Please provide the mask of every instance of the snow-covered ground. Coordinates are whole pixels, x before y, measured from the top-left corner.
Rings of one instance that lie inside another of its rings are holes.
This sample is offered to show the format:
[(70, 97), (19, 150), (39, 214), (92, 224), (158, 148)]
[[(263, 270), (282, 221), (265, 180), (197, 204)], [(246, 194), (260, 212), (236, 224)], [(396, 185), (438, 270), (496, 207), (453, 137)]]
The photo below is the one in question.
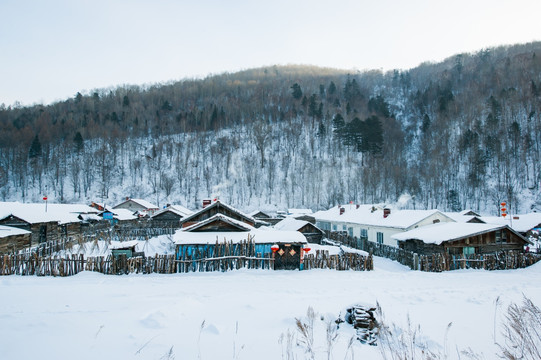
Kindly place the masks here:
[[(304, 320), (309, 306), (318, 314), (315, 319), (316, 359), (327, 359), (324, 327), (327, 321), (334, 321), (350, 305), (358, 303), (381, 305), (387, 321), (406, 327), (408, 317), (430, 341), (443, 344), (448, 323), (453, 322), (447, 337), (447, 347), (451, 358), (456, 357), (456, 349), (470, 348), (488, 359), (495, 358), (494, 324), (503, 321), (506, 306), (511, 302), (522, 302), (523, 293), (539, 306), (541, 302), (541, 263), (526, 269), (507, 271), (460, 270), (442, 273), (428, 273), (413, 271), (387, 259), (375, 258), (375, 271), (365, 272), (323, 270), (297, 271), (242, 270), (223, 273), (196, 273), (165, 275), (139, 275), (115, 276), (86, 272), (67, 278), (7, 276), (0, 278), (0, 357), (5, 360), (16, 359), (275, 359), (286, 358), (288, 331), (298, 337), (294, 318)], [(356, 342), (346, 355), (347, 344), (354, 332), (348, 324), (342, 324), (332, 358), (337, 359), (361, 359), (380, 359), (378, 348)], [(291, 348), (297, 359), (305, 359), (304, 349), (293, 341)], [(497, 327), (496, 341), (503, 340)], [(500, 305), (496, 306), (498, 296)]]

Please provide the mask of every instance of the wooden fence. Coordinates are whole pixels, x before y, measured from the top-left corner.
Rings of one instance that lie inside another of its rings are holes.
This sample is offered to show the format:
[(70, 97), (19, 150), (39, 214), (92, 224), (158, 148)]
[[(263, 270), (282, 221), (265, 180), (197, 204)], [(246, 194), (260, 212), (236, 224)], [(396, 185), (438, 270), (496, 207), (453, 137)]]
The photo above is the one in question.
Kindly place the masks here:
[(350, 247), (366, 251), (375, 256), (385, 257), (398, 262), (409, 267), (414, 270), (418, 270), (430, 272), (437, 272), (461, 269), (473, 269), (500, 270), (524, 268), (528, 266), (532, 265), (541, 260), (541, 254), (533, 253), (525, 253), (513, 251), (503, 251), (491, 254), (475, 255), (464, 256), (464, 255), (455, 256), (444, 253), (428, 255), (421, 255), (401, 249), (382, 244), (378, 244), (367, 240), (348, 236), (342, 233), (336, 233), (332, 232), (327, 235), (332, 240)]
[[(118, 275), (134, 273), (144, 274), (157, 273), (164, 274), (237, 270), (242, 268), (253, 269), (274, 269), (274, 261), (273, 257), (249, 256), (225, 256), (210, 258), (176, 260), (175, 255), (156, 255), (152, 257), (139, 257), (127, 258), (124, 254), (117, 257), (111, 255), (85, 258), (83, 254), (62, 257), (54, 256), (43, 257), (34, 253), (29, 254), (6, 255), (0, 256), (0, 275), (70, 276), (85, 270), (107, 274), (114, 274)], [(373, 264), (372, 257), (349, 253), (338, 255), (329, 255), (327, 251), (317, 251), (315, 255), (311, 254), (304, 258), (303, 268), (307, 270), (312, 269), (328, 269), (366, 271), (373, 270)]]
[(172, 228), (153, 228), (149, 227), (137, 228), (125, 228), (110, 228), (98, 231), (94, 233), (89, 233), (79, 234), (75, 236), (63, 236), (57, 240), (53, 240), (41, 243), (35, 246), (18, 251), (16, 254), (29, 256), (36, 253), (39, 257), (51, 256), (60, 251), (71, 250), (74, 246), (99, 240), (108, 241), (148, 240), (153, 237), (163, 235), (173, 235), (176, 229)]
[(540, 254), (524, 253), (513, 251), (503, 252), (482, 255), (452, 256), (448, 254), (419, 255), (419, 265), (421, 271), (437, 272), (444, 271), (462, 269), (471, 269), (502, 270), (524, 268), (534, 264), (541, 259)]
[(373, 270), (373, 260), (372, 255), (365, 256), (355, 253), (349, 253), (330, 255), (328, 251), (323, 251), (317, 250), (315, 254), (309, 254), (303, 258), (303, 269), (307, 270), (314, 269), (325, 269), (344, 270), (367, 271)]

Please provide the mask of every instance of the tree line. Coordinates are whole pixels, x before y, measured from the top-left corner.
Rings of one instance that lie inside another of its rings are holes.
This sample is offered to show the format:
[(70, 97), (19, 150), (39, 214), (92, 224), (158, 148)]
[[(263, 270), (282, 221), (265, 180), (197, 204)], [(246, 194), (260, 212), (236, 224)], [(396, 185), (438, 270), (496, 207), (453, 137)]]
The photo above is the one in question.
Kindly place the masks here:
[(518, 210), (528, 211), (538, 203), (540, 146), (541, 43), (533, 43), (487, 49), (472, 53), (456, 55), (440, 63), (426, 63), (409, 70), (355, 72), (304, 66), (276, 66), (146, 87), (130, 86), (95, 90), (49, 106), (0, 107), (0, 198), (35, 201), (48, 191), (59, 201), (118, 200), (126, 196), (143, 197), (159, 202), (180, 202), (193, 206), (208, 196), (221, 195), (232, 203), (247, 208), (267, 205), (322, 208), (346, 202), (394, 202), (405, 193), (411, 198), (410, 207), (455, 210), (467, 208), (496, 212), (500, 201), (504, 199)]

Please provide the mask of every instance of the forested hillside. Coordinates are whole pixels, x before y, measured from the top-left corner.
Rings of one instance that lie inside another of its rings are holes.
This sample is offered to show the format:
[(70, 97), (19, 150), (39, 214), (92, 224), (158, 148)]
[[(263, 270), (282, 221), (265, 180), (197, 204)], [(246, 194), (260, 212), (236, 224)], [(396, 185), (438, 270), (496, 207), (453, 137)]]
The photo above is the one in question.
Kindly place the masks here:
[(437, 64), (427, 63), (406, 71), (349, 73), (345, 71), (304, 66), (274, 66), (149, 87), (127, 86), (76, 94), (73, 98), (47, 106), (0, 107), (0, 200), (38, 201), (46, 194), (54, 202), (80, 202), (97, 201), (114, 204), (127, 196), (147, 199), (162, 206), (168, 203), (181, 203), (192, 208), (198, 207), (202, 199), (216, 196), (243, 209), (299, 207), (323, 208), (351, 201), (359, 203), (383, 202), (394, 203), (401, 197), (410, 199), (406, 207), (456, 210), (467, 208), (496, 213), (500, 201), (507, 200), (513, 212), (524, 212), (541, 206), (539, 193), (541, 144), (541, 42), (483, 50), (472, 54), (459, 54)]

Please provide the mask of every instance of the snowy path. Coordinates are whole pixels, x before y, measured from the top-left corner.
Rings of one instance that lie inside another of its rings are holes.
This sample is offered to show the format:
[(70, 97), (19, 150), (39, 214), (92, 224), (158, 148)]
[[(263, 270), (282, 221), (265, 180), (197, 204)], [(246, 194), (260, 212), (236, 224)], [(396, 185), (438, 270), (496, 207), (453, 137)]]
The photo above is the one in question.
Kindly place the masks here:
[[(286, 342), (279, 344), (280, 335), (295, 331), (295, 319), (304, 316), (309, 305), (317, 312), (316, 330), (318, 358), (326, 358), (322, 329), (327, 318), (333, 320), (349, 305), (356, 303), (381, 304), (387, 320), (406, 326), (408, 314), (413, 324), (420, 324), (424, 335), (443, 345), (447, 323), (453, 322), (448, 338), (452, 348), (469, 348), (484, 353), (485, 358), (493, 358), (495, 349), (493, 342), (495, 301), (499, 296), (502, 303), (499, 318), (509, 301), (522, 302), (522, 294), (531, 298), (537, 305), (541, 305), (541, 264), (522, 270), (489, 272), (464, 270), (444, 273), (417, 273), (389, 260), (376, 258), (374, 272), (343, 272), (322, 270), (302, 271), (253, 271), (245, 270), (223, 273), (193, 273), (189, 274), (109, 276), (85, 272), (69, 278), (47, 278), (12, 276), (0, 277), (0, 346), (2, 359), (104, 359), (108, 358), (133, 359), (164, 359), (171, 348), (176, 359), (280, 359)], [(333, 358), (343, 359), (346, 344), (354, 331), (343, 324)], [(355, 358), (379, 358), (378, 348), (354, 344)], [(296, 353), (302, 354), (301, 349), (295, 349)]]

